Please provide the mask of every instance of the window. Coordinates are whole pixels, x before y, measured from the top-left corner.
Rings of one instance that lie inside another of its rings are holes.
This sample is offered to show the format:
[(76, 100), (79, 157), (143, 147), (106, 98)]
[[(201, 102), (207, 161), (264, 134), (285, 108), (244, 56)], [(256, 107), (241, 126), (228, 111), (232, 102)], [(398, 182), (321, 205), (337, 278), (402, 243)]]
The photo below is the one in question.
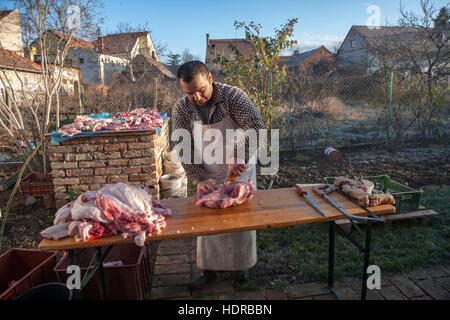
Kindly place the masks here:
[(212, 44), (211, 47), (214, 48), (215, 48), (215, 44)]
[(79, 61), (80, 64), (84, 64), (84, 58), (80, 58)]
[(28, 78), (26, 77), (24, 77), (24, 86), (28, 86)]
[(354, 48), (355, 46), (355, 41), (353, 40), (351, 40), (351, 48)]

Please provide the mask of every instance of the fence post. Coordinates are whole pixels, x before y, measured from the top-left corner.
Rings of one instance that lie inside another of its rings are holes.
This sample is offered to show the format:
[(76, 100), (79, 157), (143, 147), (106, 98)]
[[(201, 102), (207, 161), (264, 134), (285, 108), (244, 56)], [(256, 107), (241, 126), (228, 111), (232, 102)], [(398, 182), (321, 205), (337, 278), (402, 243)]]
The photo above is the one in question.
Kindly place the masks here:
[(153, 95), (154, 99), (153, 104), (153, 108), (157, 108), (157, 77), (154, 77), (154, 82)]
[(80, 115), (84, 114), (84, 87), (82, 83), (80, 81), (79, 90), (79, 101)]
[(390, 72), (389, 83), (389, 96), (388, 103), (387, 118), (386, 137), (386, 146), (389, 146), (390, 144), (390, 117), (391, 113), (392, 95), (393, 75), (393, 71)]

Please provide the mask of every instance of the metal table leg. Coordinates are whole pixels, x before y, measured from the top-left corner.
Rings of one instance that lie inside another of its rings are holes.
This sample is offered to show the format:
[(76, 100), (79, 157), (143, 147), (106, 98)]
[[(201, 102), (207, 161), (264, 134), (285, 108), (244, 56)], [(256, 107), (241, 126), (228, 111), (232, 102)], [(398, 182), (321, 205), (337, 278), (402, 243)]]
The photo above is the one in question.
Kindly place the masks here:
[(106, 300), (106, 288), (104, 276), (103, 261), (104, 257), (102, 258), (101, 246), (96, 249), (97, 262), (99, 263), (98, 271), (99, 273), (99, 278), (100, 290), (101, 300)]
[(368, 276), (367, 271), (369, 265), (370, 247), (371, 241), (371, 237), (372, 223), (368, 221), (367, 225), (366, 234), (365, 246), (364, 255), (364, 263), (363, 270), (362, 285), (361, 300), (366, 300), (367, 286), (367, 280)]
[(339, 234), (340, 234), (346, 238), (360, 250), (364, 255), (363, 272), (362, 279), (361, 300), (365, 300), (367, 292), (367, 282), (368, 276), (367, 271), (369, 264), (371, 246), (371, 242), (372, 222), (368, 221), (366, 224), (366, 234), (364, 247), (360, 244), (351, 236), (347, 234), (334, 222), (330, 222), (329, 235), (329, 255), (328, 282), (328, 286), (330, 291), (337, 299), (341, 300), (341, 298), (334, 288), (334, 259), (335, 239), (336, 227)]

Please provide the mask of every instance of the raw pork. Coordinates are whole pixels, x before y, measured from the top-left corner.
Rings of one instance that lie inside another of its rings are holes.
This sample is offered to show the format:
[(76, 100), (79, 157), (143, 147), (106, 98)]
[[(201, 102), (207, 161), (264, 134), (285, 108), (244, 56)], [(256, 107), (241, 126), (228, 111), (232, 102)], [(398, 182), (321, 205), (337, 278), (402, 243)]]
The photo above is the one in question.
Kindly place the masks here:
[(199, 193), (194, 203), (198, 206), (205, 206), (211, 208), (222, 209), (243, 204), (245, 202), (253, 197), (254, 189), (253, 185), (250, 179), (245, 183), (231, 183), (224, 186), (208, 194)]
[(144, 190), (124, 183), (119, 183), (115, 185), (109, 185), (97, 191), (89, 191), (82, 194), (73, 202), (59, 209), (54, 221), (54, 225), (41, 232), (42, 237), (53, 240), (57, 240), (69, 236), (74, 237), (76, 241), (87, 241), (116, 234), (120, 231), (124, 238), (134, 238), (137, 245), (143, 246), (147, 236), (160, 233), (166, 226), (165, 217), (171, 214), (170, 210), (164, 207), (161, 202), (152, 199), (151, 195)]
[(388, 193), (382, 194), (373, 194), (369, 193), (365, 185), (361, 181), (355, 180), (350, 179), (342, 177), (337, 177), (335, 180), (334, 185), (338, 186), (341, 190), (349, 195), (358, 201), (358, 205), (363, 208), (372, 207), (384, 204), (395, 204), (395, 199), (392, 195)]
[(156, 127), (162, 128), (163, 124), (163, 117), (158, 113), (156, 109), (146, 109), (141, 108), (128, 112), (122, 112), (111, 116), (111, 118), (105, 119), (95, 119), (85, 115), (77, 116), (74, 123), (63, 126), (57, 131), (63, 136), (71, 136), (83, 132), (92, 132), (104, 130), (111, 131), (146, 129), (156, 129)]

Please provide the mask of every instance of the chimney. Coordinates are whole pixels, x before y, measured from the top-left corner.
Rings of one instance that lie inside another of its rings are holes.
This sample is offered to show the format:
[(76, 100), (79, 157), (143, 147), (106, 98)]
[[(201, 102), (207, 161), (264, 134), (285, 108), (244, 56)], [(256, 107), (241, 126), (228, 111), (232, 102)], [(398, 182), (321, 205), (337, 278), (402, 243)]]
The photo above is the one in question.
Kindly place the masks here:
[(207, 47), (209, 47), (209, 45), (210, 41), (209, 43), (210, 35), (208, 34), (206, 34), (206, 37)]
[(293, 56), (297, 56), (299, 53), (299, 51), (298, 50), (294, 50)]

